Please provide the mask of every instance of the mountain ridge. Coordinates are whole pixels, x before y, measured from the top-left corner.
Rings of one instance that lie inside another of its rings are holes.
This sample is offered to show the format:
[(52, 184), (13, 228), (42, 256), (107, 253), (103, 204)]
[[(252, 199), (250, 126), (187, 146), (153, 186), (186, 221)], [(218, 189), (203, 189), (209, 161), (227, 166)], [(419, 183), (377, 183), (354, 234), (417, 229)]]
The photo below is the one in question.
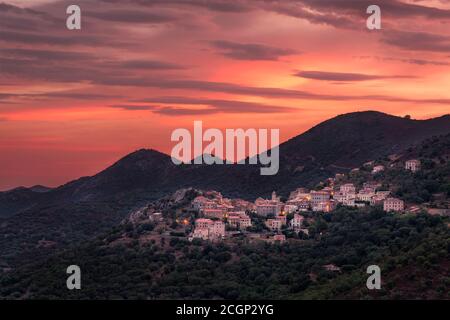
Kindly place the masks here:
[[(337, 172), (349, 170), (367, 161), (398, 152), (431, 136), (450, 132), (450, 114), (424, 120), (417, 120), (404, 117), (399, 117), (376, 111), (361, 111), (339, 115), (318, 124), (303, 133), (280, 144), (280, 172), (274, 176), (259, 176), (259, 165), (174, 165), (169, 155), (154, 149), (141, 148), (119, 159), (112, 165), (92, 176), (82, 177), (62, 185), (40, 195), (30, 195), (31, 200), (37, 199), (45, 202), (58, 201), (85, 201), (110, 199), (122, 193), (128, 193), (134, 190), (156, 194), (156, 197), (172, 192), (179, 187), (212, 188), (223, 192), (228, 195), (236, 195), (236, 188), (248, 199), (255, 198), (261, 194), (267, 195), (275, 189), (282, 194), (287, 192), (295, 184), (315, 182), (327, 175), (331, 175)], [(0, 215), (5, 209), (0, 199)], [(256, 188), (254, 192), (242, 190)], [(309, 172), (318, 175), (316, 180)], [(5, 192), (0, 192), (0, 198), (5, 196)], [(267, 188), (260, 187), (268, 184)]]
[(370, 160), (375, 160), (406, 149), (432, 136), (450, 133), (450, 115), (427, 120), (414, 120), (392, 116), (377, 112), (361, 112), (337, 116), (322, 123), (280, 145), (280, 170), (276, 176), (260, 176), (260, 165), (175, 165), (168, 155), (152, 149), (140, 149), (121, 158), (112, 165), (93, 176), (80, 178), (46, 192), (33, 192), (28, 190), (23, 198), (11, 198), (8, 194), (0, 193), (0, 231), (6, 235), (0, 239), (0, 265), (3, 255), (21, 263), (14, 257), (19, 253), (33, 259), (36, 254), (36, 240), (41, 238), (66, 245), (76, 240), (91, 238), (122, 220), (130, 211), (182, 188), (192, 187), (203, 190), (218, 190), (226, 197), (247, 199), (252, 201), (258, 197), (268, 197), (274, 190), (282, 196), (286, 196), (299, 186), (310, 187), (339, 172), (347, 172)]

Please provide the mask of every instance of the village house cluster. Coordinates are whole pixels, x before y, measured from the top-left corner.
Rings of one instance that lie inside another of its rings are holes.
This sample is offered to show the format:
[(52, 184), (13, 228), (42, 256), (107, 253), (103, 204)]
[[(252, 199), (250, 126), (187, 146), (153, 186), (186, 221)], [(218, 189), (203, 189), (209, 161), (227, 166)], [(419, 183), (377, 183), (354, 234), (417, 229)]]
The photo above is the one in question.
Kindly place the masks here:
[(216, 220), (218, 221), (212, 221), (214, 220), (204, 218), (200, 218), (195, 221), (195, 228), (189, 240), (196, 238), (200, 238), (204, 240), (208, 240), (215, 241), (223, 239), (225, 236), (225, 223), (222, 221)]
[[(245, 232), (252, 224), (252, 219), (248, 213), (252, 213), (263, 219), (268, 230), (273, 234), (269, 241), (285, 241), (285, 235), (281, 233), (283, 229), (288, 229), (298, 233), (308, 234), (308, 229), (303, 226), (305, 217), (300, 214), (308, 211), (328, 213), (334, 211), (338, 205), (351, 207), (382, 206), (385, 212), (400, 212), (405, 210), (405, 204), (403, 200), (391, 197), (389, 190), (380, 190), (381, 183), (370, 181), (364, 182), (359, 191), (353, 183), (342, 183), (338, 185), (337, 181), (345, 176), (337, 173), (334, 178), (327, 179), (324, 187), (320, 190), (310, 190), (303, 188), (298, 188), (291, 192), (287, 201), (283, 202), (274, 190), (270, 199), (259, 198), (253, 203), (240, 199), (232, 199), (224, 198), (219, 192), (209, 191), (204, 194), (195, 198), (191, 203), (192, 209), (197, 210), (201, 217), (195, 220), (195, 227), (189, 238), (191, 240), (198, 238), (205, 240), (217, 241), (225, 238), (227, 228), (231, 232)], [(414, 160), (405, 161), (405, 169), (417, 172), (420, 168), (420, 160)], [(384, 166), (374, 166), (372, 172), (377, 173), (384, 170)], [(288, 223), (287, 219), (288, 215), (293, 216)]]

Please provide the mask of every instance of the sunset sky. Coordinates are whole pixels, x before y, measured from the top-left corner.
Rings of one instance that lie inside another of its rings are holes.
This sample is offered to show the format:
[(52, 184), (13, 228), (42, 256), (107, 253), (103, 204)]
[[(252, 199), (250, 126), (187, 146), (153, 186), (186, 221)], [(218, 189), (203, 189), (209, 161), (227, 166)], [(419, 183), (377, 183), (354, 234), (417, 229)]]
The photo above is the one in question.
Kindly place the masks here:
[[(141, 148), (152, 148), (169, 154), (174, 143), (170, 141), (170, 133), (177, 128), (192, 128), (194, 120), (202, 120), (206, 128), (279, 128), (282, 141), (299, 134), (322, 121), (343, 113), (365, 110), (376, 110), (400, 116), (408, 114), (419, 120), (450, 113), (450, 0), (377, 0), (292, 0), (288, 1), (254, 0), (94, 0), (89, 1), (65, 0), (8, 0), (0, 4), (0, 190), (37, 184), (56, 186), (82, 176), (95, 174), (128, 153)], [(366, 7), (372, 4), (380, 5), (382, 14), (382, 31), (366, 29)], [(80, 5), (82, 12), (82, 29), (70, 31), (66, 27), (66, 7), (71, 4)]]

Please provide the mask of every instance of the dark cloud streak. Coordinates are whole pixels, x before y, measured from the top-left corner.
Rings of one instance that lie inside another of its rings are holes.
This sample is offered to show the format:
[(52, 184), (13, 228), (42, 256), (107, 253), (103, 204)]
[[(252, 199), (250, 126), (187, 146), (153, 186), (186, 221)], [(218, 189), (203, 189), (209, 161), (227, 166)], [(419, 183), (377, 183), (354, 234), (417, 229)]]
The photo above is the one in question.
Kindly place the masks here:
[(209, 42), (214, 48), (219, 49), (220, 53), (227, 57), (234, 59), (241, 60), (270, 60), (275, 61), (284, 56), (292, 55), (297, 53), (295, 50), (278, 48), (270, 46), (260, 44), (248, 43), (238, 43), (229, 41), (219, 40), (214, 41)]
[(414, 78), (411, 76), (398, 75), (388, 76), (378, 75), (355, 73), (328, 72), (324, 71), (300, 71), (294, 74), (295, 76), (310, 79), (316, 80), (331, 81), (364, 81), (386, 79), (410, 78)]
[(133, 111), (150, 110), (154, 110), (155, 108), (156, 107), (148, 106), (136, 105), (132, 105), (126, 104), (128, 105), (119, 104), (121, 105), (111, 105), (108, 107), (113, 108), (126, 110)]
[(423, 32), (414, 32), (404, 31), (393, 30), (386, 32), (383, 35), (382, 41), (390, 45), (406, 50), (439, 52), (446, 53), (450, 52), (450, 36), (443, 35)]
[(197, 98), (174, 96), (167, 96), (165, 97), (158, 97), (145, 100), (134, 100), (133, 103), (176, 105), (201, 106), (205, 108), (177, 107), (172, 106), (158, 107), (150, 107), (146, 105), (138, 105), (134, 104), (130, 105), (113, 105), (112, 107), (128, 110), (152, 110), (154, 113), (170, 115), (186, 115), (203, 114), (226, 113), (282, 113), (291, 112), (300, 109), (281, 106), (277, 106), (259, 103), (242, 101), (217, 99)]
[(106, 21), (118, 22), (133, 23), (155, 24), (171, 22), (175, 21), (179, 18), (173, 15), (139, 10), (135, 10), (121, 9), (123, 10), (118, 10), (98, 11), (94, 12), (88, 11), (85, 14), (86, 16)]

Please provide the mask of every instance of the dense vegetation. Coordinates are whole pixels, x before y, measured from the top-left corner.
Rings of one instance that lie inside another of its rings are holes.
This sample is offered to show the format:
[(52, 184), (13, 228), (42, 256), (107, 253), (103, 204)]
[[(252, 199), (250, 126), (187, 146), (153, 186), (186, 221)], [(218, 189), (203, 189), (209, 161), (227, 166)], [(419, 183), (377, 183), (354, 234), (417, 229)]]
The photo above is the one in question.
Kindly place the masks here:
[(445, 201), (441, 201), (450, 198), (450, 134), (443, 136), (429, 138), (416, 148), (409, 148), (401, 160), (414, 158), (421, 159), (422, 165), (422, 169), (413, 175), (401, 170), (388, 171), (388, 175), (383, 177), (385, 181), (397, 187), (396, 194), (409, 202), (418, 203), (430, 202), (435, 207), (445, 207)]
[[(152, 227), (136, 230), (129, 226), (116, 227), (111, 233), (94, 241), (55, 256), (43, 264), (30, 264), (2, 276), (0, 280), (0, 296), (5, 298), (126, 299), (164, 299), (169, 298), (198, 299), (269, 299), (336, 298), (430, 298), (449, 299), (450, 285), (450, 234), (446, 219), (423, 214), (415, 215), (388, 215), (378, 209), (369, 209), (364, 212), (340, 208), (337, 212), (316, 217), (316, 223), (311, 226), (312, 236), (311, 240), (292, 240), (285, 244), (249, 243), (242, 241), (213, 245), (197, 241), (190, 243), (180, 237), (172, 237), (169, 243), (151, 241), (143, 243), (136, 239), (121, 243), (115, 240), (124, 232), (137, 237), (150, 231)], [(382, 290), (375, 292), (366, 289), (366, 267), (377, 263), (382, 269)], [(82, 290), (67, 291), (65, 269), (72, 264), (80, 265), (82, 272)], [(322, 266), (332, 264), (340, 267), (341, 271), (328, 271)]]
[(39, 210), (26, 212), (18, 216), (14, 216), (9, 219), (0, 220), (0, 246), (1, 250), (0, 259), (0, 269), (22, 264), (30, 261), (34, 261), (40, 257), (44, 258), (49, 254), (62, 247), (77, 245), (81, 239), (90, 239), (96, 234), (109, 231), (112, 225), (117, 224), (125, 217), (128, 212), (129, 208), (125, 209), (117, 204), (97, 202), (93, 203), (69, 203), (65, 205), (41, 206)]

